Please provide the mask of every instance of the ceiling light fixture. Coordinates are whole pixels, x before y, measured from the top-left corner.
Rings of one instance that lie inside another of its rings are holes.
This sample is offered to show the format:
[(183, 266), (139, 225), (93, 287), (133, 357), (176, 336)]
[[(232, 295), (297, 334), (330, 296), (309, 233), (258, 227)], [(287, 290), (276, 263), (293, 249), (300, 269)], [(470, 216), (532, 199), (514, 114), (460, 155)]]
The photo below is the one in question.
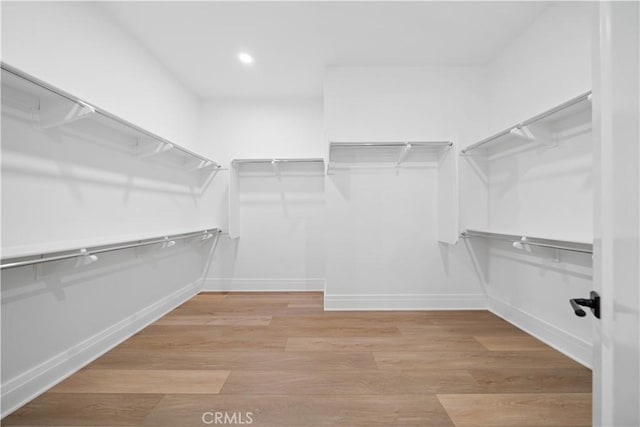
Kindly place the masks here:
[(253, 64), (254, 60), (252, 56), (247, 53), (243, 52), (242, 52), (238, 54), (238, 57), (239, 61), (246, 65), (248, 65)]

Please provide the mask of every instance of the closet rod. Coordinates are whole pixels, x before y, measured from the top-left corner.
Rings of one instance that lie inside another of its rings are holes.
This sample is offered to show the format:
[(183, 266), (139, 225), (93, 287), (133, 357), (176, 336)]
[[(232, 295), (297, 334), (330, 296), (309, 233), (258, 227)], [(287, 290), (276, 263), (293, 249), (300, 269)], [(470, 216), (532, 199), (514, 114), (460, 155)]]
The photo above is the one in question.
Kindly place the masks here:
[(294, 163), (301, 162), (324, 162), (324, 158), (273, 158), (271, 159), (235, 159), (231, 162), (234, 164), (243, 163), (279, 163), (296, 162)]
[[(160, 238), (151, 238), (107, 245), (96, 246), (77, 249), (70, 253), (64, 253), (60, 254), (62, 251), (53, 252), (42, 254), (37, 258), (11, 262), (11, 259), (17, 259), (26, 258), (26, 256), (7, 259), (3, 259), (0, 265), (0, 269), (6, 269), (48, 262), (87, 256), (108, 252), (162, 243), (172, 242), (200, 236), (217, 235), (221, 233), (221, 229), (209, 229), (193, 232), (164, 236)], [(61, 255), (54, 255), (57, 253)]]
[(586, 100), (590, 100), (592, 95), (592, 91), (589, 91), (550, 109), (531, 118), (519, 123), (491, 136), (469, 146), (462, 150), (460, 153), (465, 154), (470, 151), (478, 148), (487, 143), (511, 133), (513, 129), (521, 128), (527, 126), (566, 109)]
[(591, 254), (593, 253), (593, 245), (586, 243), (576, 242), (561, 240), (548, 239), (523, 236), (472, 230), (467, 230), (461, 233), (461, 238), (481, 237), (488, 238), (526, 245), (556, 249)]
[(418, 141), (412, 142), (407, 142), (331, 142), (329, 146), (334, 147), (401, 147), (406, 147), (410, 145), (413, 147), (426, 146), (446, 146), (450, 147), (453, 146), (453, 142), (449, 141)]
[(213, 165), (217, 168), (222, 167), (219, 163), (198, 154), (188, 149), (171, 142), (134, 124), (123, 119), (88, 103), (79, 98), (74, 96), (63, 90), (49, 84), (18, 69), (4, 62), (0, 62), (0, 68), (18, 77), (28, 81), (75, 103), (92, 108), (95, 113), (118, 123), (126, 126), (151, 138), (170, 146), (175, 149), (202, 161)]

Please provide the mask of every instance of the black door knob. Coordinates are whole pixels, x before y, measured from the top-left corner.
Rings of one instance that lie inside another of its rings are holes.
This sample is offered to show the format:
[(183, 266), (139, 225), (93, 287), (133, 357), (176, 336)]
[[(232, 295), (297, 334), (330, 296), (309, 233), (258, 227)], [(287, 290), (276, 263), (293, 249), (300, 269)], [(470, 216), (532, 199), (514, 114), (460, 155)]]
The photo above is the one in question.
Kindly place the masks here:
[(599, 319), (600, 317), (600, 297), (597, 292), (591, 291), (589, 299), (580, 298), (570, 299), (569, 301), (572, 308), (577, 316), (582, 317), (586, 316), (586, 312), (581, 308), (581, 306), (590, 308), (595, 317)]

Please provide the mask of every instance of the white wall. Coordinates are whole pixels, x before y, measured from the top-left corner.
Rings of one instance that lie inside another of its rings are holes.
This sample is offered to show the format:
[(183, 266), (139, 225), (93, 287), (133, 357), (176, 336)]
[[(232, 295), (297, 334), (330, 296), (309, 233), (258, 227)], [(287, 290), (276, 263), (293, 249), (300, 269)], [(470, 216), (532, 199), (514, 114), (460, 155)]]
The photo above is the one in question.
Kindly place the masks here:
[[(409, 309), (438, 308), (481, 308), (486, 306), (484, 291), (471, 254), (461, 245), (438, 244), (437, 191), (437, 162), (418, 169), (382, 169), (338, 171), (326, 179), (327, 203), (327, 265), (325, 309)], [(332, 68), (327, 71), (325, 83), (325, 124), (329, 141), (361, 141), (452, 140), (459, 143), (484, 129), (482, 102), (483, 72), (477, 68), (394, 68)]]
[(338, 172), (327, 177), (327, 258), (325, 308), (341, 310), (366, 309), (395, 309), (484, 308), (486, 303), (482, 283), (476, 274), (474, 264), (464, 246), (443, 244), (437, 241), (437, 167), (433, 166), (419, 169)]
[(56, 250), (111, 241), (126, 240), (189, 231), (216, 226), (212, 196), (206, 181), (211, 177), (204, 172), (189, 172), (185, 168), (170, 166), (153, 158), (139, 159), (114, 147), (98, 144), (82, 136), (71, 135), (63, 128), (42, 131), (25, 122), (4, 114), (2, 126), (2, 226), (3, 230), (2, 241), (4, 256), (33, 253), (39, 250)]
[(11, 65), (160, 136), (191, 149), (199, 150), (196, 132), (199, 115), (199, 102), (197, 96), (189, 92), (146, 50), (122, 28), (115, 23), (110, 16), (98, 3), (86, 2), (2, 2), (2, 60)]
[[(537, 139), (536, 143), (528, 144), (518, 141), (519, 150), (496, 149), (500, 154), (490, 155), (488, 180), (489, 190), (489, 229), (508, 233), (587, 242), (593, 242), (593, 149), (591, 125), (591, 109), (554, 122), (555, 133), (545, 126), (530, 126)], [(544, 133), (558, 135), (548, 137)]]
[(202, 118), (198, 137), (203, 143), (203, 154), (213, 156), (226, 166), (233, 158), (316, 157), (323, 157), (325, 153), (325, 140), (323, 126), (323, 103), (321, 98), (286, 98), (282, 99), (266, 99), (208, 100), (203, 103)]
[[(165, 164), (157, 159), (139, 159), (116, 144), (95, 143), (90, 133), (71, 134), (66, 128), (41, 130), (3, 108), (2, 127), (2, 257), (50, 250), (178, 233), (216, 226), (220, 216), (215, 204), (220, 195), (210, 189), (204, 176)], [(2, 271), (2, 415), (7, 414), (199, 291), (212, 244), (178, 243), (173, 248), (117, 251), (99, 256), (97, 263), (76, 269), (73, 261), (48, 263), (38, 268), (24, 267)], [(10, 3), (2, 4), (2, 45), (3, 61), (172, 141), (194, 148), (199, 104), (162, 66), (104, 14), (96, 3)]]
[[(584, 254), (535, 248), (529, 253), (516, 250), (508, 243), (500, 242), (489, 242), (489, 262), (488, 285), (489, 305), (491, 310), (588, 367), (592, 364), (592, 322), (590, 317), (582, 318), (575, 316), (569, 304), (569, 298), (587, 297), (592, 287), (592, 259), (590, 254)], [(559, 255), (559, 261), (553, 259)]]
[(591, 89), (591, 13), (593, 4), (586, 2), (559, 2), (551, 5), (527, 28), (502, 51), (499, 56), (487, 65), (489, 84), (489, 127), (487, 136), (508, 127), (568, 100)]
[(199, 292), (202, 286), (202, 274), (207, 265), (213, 242), (205, 244), (178, 242), (172, 248), (160, 249), (156, 246), (145, 249), (131, 249), (101, 254), (98, 261), (88, 266), (76, 267), (75, 260), (43, 264), (39, 267), (27, 266), (2, 271), (2, 417), (6, 415), (37, 396)]
[[(551, 238), (590, 241), (593, 235), (592, 136), (588, 120), (578, 119), (558, 127), (565, 135), (553, 146), (536, 145), (516, 153), (493, 156), (490, 161), (465, 158), (461, 163), (474, 164), (481, 173), (463, 176), (465, 190), (483, 188), (488, 201), (486, 223), (478, 216), (464, 219), (470, 227), (485, 225), (494, 230)], [(488, 65), (489, 95), (489, 131), (483, 138), (504, 129), (591, 89), (591, 4), (569, 2), (552, 5), (493, 61)], [(537, 250), (527, 253), (502, 244), (490, 243), (488, 289), (491, 310), (534, 334), (588, 366), (591, 362), (592, 329), (590, 320), (576, 318), (569, 305), (568, 299), (587, 296), (591, 287), (591, 256), (562, 252), (559, 262), (554, 262), (555, 251)], [(476, 241), (474, 247), (484, 244)]]
[[(43, 131), (8, 114), (2, 114), (2, 237), (3, 257), (41, 253), (51, 250), (70, 249), (108, 242), (118, 242), (216, 227), (216, 212), (211, 207), (213, 193), (194, 174), (150, 159), (138, 159), (113, 147), (107, 147), (80, 136), (73, 136), (60, 129)], [(33, 397), (157, 317), (165, 313), (198, 291), (211, 245), (181, 244), (164, 251), (156, 247), (140, 253), (130, 250), (101, 255), (96, 263), (88, 267), (76, 269), (71, 262), (45, 264), (41, 272), (28, 267), (2, 271), (2, 369), (3, 411), (13, 410), (16, 406)]]
[(239, 221), (240, 237), (233, 239), (223, 236), (214, 257), (211, 271), (205, 285), (207, 290), (260, 290), (267, 291), (324, 290), (325, 262), (324, 169), (323, 163), (280, 164), (277, 174), (270, 164), (243, 165), (238, 172)]
[[(279, 165), (280, 175), (276, 174), (270, 165), (243, 165), (238, 175), (239, 209), (237, 213), (241, 232), (238, 239), (229, 239), (226, 235), (222, 237), (205, 285), (207, 290), (322, 290), (324, 283), (324, 169), (318, 164)], [(227, 166), (233, 158), (293, 158), (324, 157), (323, 101), (317, 97), (296, 99), (209, 100), (204, 103), (201, 131), (202, 141), (212, 141), (210, 150), (219, 153), (219, 157)], [(228, 196), (228, 170), (212, 183), (212, 192)], [(222, 228), (227, 230), (228, 220), (221, 220)], [(228, 207), (226, 199), (220, 206)]]
[(485, 111), (486, 95), (483, 67), (333, 67), (326, 70), (324, 87), (325, 125), (328, 138), (333, 141), (366, 140), (378, 141), (431, 140), (452, 140), (458, 143), (468, 141), (487, 131)]

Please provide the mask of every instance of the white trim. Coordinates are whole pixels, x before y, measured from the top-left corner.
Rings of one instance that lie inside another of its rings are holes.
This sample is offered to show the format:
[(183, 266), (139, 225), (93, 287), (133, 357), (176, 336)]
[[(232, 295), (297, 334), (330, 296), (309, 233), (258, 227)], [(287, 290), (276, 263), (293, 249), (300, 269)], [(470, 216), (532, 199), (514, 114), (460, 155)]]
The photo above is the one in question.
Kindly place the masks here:
[(489, 296), (489, 310), (493, 313), (538, 339), (586, 367), (592, 368), (592, 355), (593, 351), (592, 344), (551, 324), (540, 318), (510, 305), (506, 302)]
[(239, 292), (264, 291), (267, 292), (284, 292), (307, 291), (324, 291), (325, 280), (321, 278), (293, 279), (260, 279), (238, 278), (208, 278), (204, 280), (203, 292), (218, 292), (222, 291)]
[(102, 355), (197, 294), (200, 289), (201, 279), (197, 280), (94, 335), (12, 379), (2, 384), (2, 399), (1, 418), (5, 417)]
[(487, 303), (487, 297), (483, 294), (432, 294), (366, 295), (329, 295), (325, 294), (324, 301), (324, 310), (329, 311), (374, 310), (486, 310), (488, 306)]

